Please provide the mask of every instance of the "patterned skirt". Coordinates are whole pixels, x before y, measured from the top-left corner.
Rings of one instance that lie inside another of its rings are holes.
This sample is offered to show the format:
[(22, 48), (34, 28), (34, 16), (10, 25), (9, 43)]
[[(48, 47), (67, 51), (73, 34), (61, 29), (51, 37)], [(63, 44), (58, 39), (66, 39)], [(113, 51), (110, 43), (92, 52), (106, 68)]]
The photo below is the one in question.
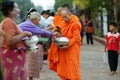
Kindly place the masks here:
[(32, 77), (39, 78), (40, 74), (40, 67), (41, 69), (40, 62), (40, 52), (41, 54), (40, 50), (36, 50), (38, 51), (30, 51), (32, 52), (28, 54), (27, 57), (27, 72), (29, 77)]
[(27, 80), (27, 74), (25, 66), (26, 62), (26, 58), (25, 54), (26, 52), (24, 50), (10, 49), (9, 50), (4, 48), (1, 49), (2, 53), (2, 57), (1, 60), (2, 66), (3, 76), (4, 80)]

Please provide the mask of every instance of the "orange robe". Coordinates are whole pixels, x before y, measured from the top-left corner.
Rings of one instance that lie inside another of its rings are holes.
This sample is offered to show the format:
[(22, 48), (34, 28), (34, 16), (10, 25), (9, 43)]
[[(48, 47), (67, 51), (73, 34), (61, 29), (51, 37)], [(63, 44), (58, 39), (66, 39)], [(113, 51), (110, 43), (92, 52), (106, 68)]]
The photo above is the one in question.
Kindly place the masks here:
[(61, 26), (62, 34), (62, 35), (68, 38), (70, 42), (69, 43), (69, 47), (66, 49), (61, 49), (57, 48), (57, 46), (53, 43), (52, 43), (48, 57), (49, 63), (50, 61), (49, 68), (55, 71), (59, 75), (62, 80), (68, 79), (73, 80), (81, 80), (80, 73), (80, 36), (81, 26), (80, 22), (79, 22), (75, 20), (73, 14), (72, 16), (71, 14), (72, 18), (68, 23), (63, 22), (65, 23)]
[(61, 16), (61, 15), (55, 15), (54, 20), (54, 26), (57, 27), (58, 25), (60, 28), (63, 22), (63, 20)]
[(80, 22), (78, 17), (76, 15), (72, 14), (70, 15), (72, 16), (74, 21), (76, 21)]

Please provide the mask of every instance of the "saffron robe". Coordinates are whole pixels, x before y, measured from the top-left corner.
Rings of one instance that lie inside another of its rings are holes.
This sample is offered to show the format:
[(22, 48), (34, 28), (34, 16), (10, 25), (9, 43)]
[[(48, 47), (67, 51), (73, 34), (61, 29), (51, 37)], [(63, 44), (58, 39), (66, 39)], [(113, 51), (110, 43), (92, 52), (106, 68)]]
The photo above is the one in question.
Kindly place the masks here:
[(69, 40), (70, 41), (67, 49), (61, 49), (56, 46), (54, 42), (52, 44), (49, 52), (48, 59), (50, 63), (49, 66), (49, 68), (56, 72), (57, 72), (57, 73), (60, 77), (63, 80), (67, 79), (74, 80), (81, 80), (80, 73), (80, 38), (81, 40), (80, 34), (81, 28), (82, 28), (80, 23), (74, 15), (71, 15), (71, 17), (72, 17), (70, 21), (66, 23), (66, 22), (63, 23), (61, 27), (62, 35), (63, 36), (68, 38)]
[(62, 23), (64, 22), (61, 16), (62, 15), (55, 15), (54, 20), (54, 26), (56, 27), (58, 27), (56, 26), (61, 27)]

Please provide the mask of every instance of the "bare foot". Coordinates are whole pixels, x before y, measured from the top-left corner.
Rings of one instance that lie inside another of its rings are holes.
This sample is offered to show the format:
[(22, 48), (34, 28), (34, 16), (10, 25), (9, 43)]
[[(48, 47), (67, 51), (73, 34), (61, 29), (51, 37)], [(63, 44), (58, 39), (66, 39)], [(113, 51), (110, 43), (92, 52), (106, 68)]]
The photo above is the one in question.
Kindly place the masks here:
[(114, 75), (114, 72), (112, 71), (111, 70), (110, 75)]
[(117, 72), (115, 71), (112, 72), (115, 74), (117, 74)]

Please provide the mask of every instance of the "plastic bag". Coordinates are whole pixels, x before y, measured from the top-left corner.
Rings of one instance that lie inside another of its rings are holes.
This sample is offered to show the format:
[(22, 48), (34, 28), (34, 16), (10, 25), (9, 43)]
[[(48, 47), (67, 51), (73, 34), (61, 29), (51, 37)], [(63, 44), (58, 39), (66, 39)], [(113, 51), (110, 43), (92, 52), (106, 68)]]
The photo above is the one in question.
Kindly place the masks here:
[(107, 52), (104, 52), (103, 55), (103, 63), (108, 63), (108, 56)]

